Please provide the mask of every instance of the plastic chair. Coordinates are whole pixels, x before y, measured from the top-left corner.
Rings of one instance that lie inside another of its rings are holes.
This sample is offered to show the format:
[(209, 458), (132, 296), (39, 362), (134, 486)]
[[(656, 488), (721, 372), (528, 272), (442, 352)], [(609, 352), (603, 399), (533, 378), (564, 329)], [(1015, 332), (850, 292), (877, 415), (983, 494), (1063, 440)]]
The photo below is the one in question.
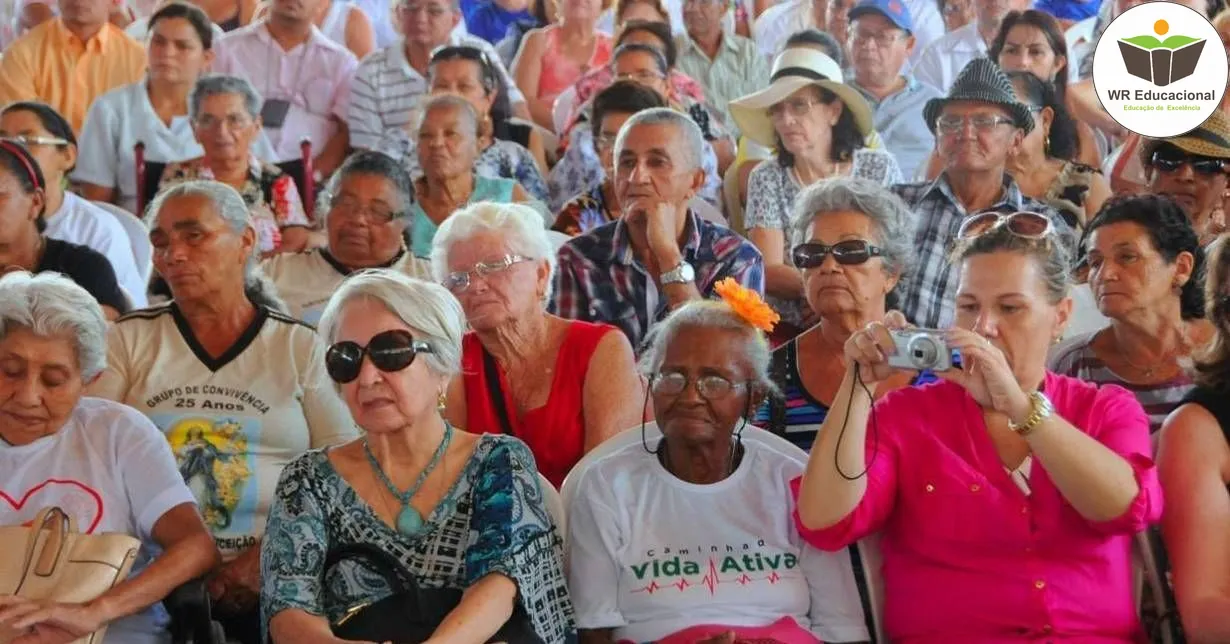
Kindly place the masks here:
[(556, 97), (552, 107), (552, 124), (556, 134), (562, 136), (565, 132), (565, 128), (569, 125), (568, 120), (572, 114), (576, 101), (577, 95), (575, 86), (571, 86)]
[(559, 492), (551, 482), (542, 474), (538, 473), (539, 482), (542, 489), (544, 503), (562, 539), (566, 544), (567, 538), (567, 530), (566, 513), (562, 498)]
[(136, 267), (139, 272), (142, 283), (147, 283), (152, 270), (152, 245), (148, 236), (148, 229), (144, 222), (133, 214), (114, 204), (94, 200), (92, 203), (115, 217), (128, 236), (132, 250)]

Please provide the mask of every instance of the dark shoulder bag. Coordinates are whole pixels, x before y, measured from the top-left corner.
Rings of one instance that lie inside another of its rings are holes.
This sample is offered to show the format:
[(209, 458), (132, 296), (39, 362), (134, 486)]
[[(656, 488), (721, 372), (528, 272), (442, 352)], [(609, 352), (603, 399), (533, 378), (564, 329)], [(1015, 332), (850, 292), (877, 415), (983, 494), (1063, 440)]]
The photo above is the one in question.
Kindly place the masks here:
[(485, 375), (488, 392), (500, 422), (502, 432), (510, 437), (514, 435), (508, 410), (506, 406), (506, 400), (500, 386), (499, 372), (494, 357), (484, 348), (482, 350)]
[[(439, 588), (420, 588), (414, 578), (396, 558), (371, 544), (346, 544), (329, 550), (326, 556), (322, 578), (334, 567), (346, 560), (366, 563), (364, 568), (381, 576), (393, 591), (392, 595), (382, 600), (354, 606), (329, 626), (336, 637), (350, 641), (389, 642), (396, 644), (418, 644), (427, 640), (443, 620), (462, 600), (462, 590)], [(510, 620), (488, 641), (512, 644), (542, 644), (542, 639), (538, 637), (522, 607), (517, 605)]]

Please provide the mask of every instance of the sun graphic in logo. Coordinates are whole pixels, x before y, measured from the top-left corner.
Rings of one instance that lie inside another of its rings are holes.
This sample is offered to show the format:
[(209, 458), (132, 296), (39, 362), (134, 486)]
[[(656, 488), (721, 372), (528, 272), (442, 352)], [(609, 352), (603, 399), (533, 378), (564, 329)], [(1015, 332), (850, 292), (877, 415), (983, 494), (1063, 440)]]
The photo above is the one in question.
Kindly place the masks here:
[(1165, 35), (1169, 30), (1169, 26), (1166, 20), (1160, 19), (1155, 22), (1154, 26), (1154, 30), (1157, 35)]

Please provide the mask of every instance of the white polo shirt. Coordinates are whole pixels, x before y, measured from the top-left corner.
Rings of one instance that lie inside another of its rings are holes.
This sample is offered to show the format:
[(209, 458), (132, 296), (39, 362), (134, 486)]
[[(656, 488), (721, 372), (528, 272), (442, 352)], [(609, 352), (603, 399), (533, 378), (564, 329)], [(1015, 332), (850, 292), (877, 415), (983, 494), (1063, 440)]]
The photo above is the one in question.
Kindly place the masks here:
[(54, 213), (46, 215), (47, 228), (45, 234), (52, 238), (89, 247), (105, 256), (113, 268), (118, 283), (129, 297), (134, 309), (147, 306), (147, 286), (137, 268), (131, 242), (127, 232), (111, 213), (70, 192), (66, 192), (60, 208)]
[(319, 153), (337, 130), (335, 119), (344, 123), (348, 109), (351, 80), (359, 63), (354, 55), (343, 46), (332, 41), (313, 25), (308, 41), (287, 51), (283, 50), (269, 32), (263, 20), (229, 33), (220, 40), (216, 47), (217, 55), (212, 67), (212, 72), (243, 77), (250, 81), (264, 100), (276, 99), (287, 100), (291, 104), (282, 126), (278, 128), (264, 127), (276, 153), (276, 161), (298, 160), (301, 156), (300, 142), (305, 137), (311, 140), (315, 155)]

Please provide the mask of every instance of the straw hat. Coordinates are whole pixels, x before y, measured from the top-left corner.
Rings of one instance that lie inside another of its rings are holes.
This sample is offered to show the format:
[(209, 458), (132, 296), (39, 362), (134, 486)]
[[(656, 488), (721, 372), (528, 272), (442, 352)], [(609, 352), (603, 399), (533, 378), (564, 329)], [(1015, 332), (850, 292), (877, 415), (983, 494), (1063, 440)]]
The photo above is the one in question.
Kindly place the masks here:
[(799, 47), (784, 50), (774, 61), (770, 85), (762, 90), (730, 102), (729, 107), (730, 114), (741, 132), (757, 143), (767, 147), (776, 147), (776, 133), (768, 113), (770, 107), (784, 100), (796, 91), (809, 86), (819, 86), (837, 96), (851, 113), (860, 133), (866, 138), (873, 130), (873, 115), (870, 107), (862, 95), (852, 87), (843, 83), (842, 69), (834, 60), (821, 52), (810, 48)]
[(1230, 159), (1230, 119), (1219, 108), (1200, 126), (1180, 136), (1160, 139), (1144, 138), (1140, 147), (1140, 158), (1144, 167), (1148, 167), (1154, 151), (1164, 143), (1169, 143), (1189, 154), (1225, 159)]
[(962, 101), (988, 103), (1004, 108), (1011, 114), (1015, 126), (1023, 130), (1027, 134), (1031, 132), (1034, 126), (1034, 118), (1028, 107), (1017, 99), (1014, 88), (1009, 78), (996, 63), (988, 58), (977, 58), (968, 63), (959, 74), (946, 97), (928, 100), (924, 108), (924, 119), (933, 134), (936, 130), (936, 122), (944, 106), (949, 103)]

